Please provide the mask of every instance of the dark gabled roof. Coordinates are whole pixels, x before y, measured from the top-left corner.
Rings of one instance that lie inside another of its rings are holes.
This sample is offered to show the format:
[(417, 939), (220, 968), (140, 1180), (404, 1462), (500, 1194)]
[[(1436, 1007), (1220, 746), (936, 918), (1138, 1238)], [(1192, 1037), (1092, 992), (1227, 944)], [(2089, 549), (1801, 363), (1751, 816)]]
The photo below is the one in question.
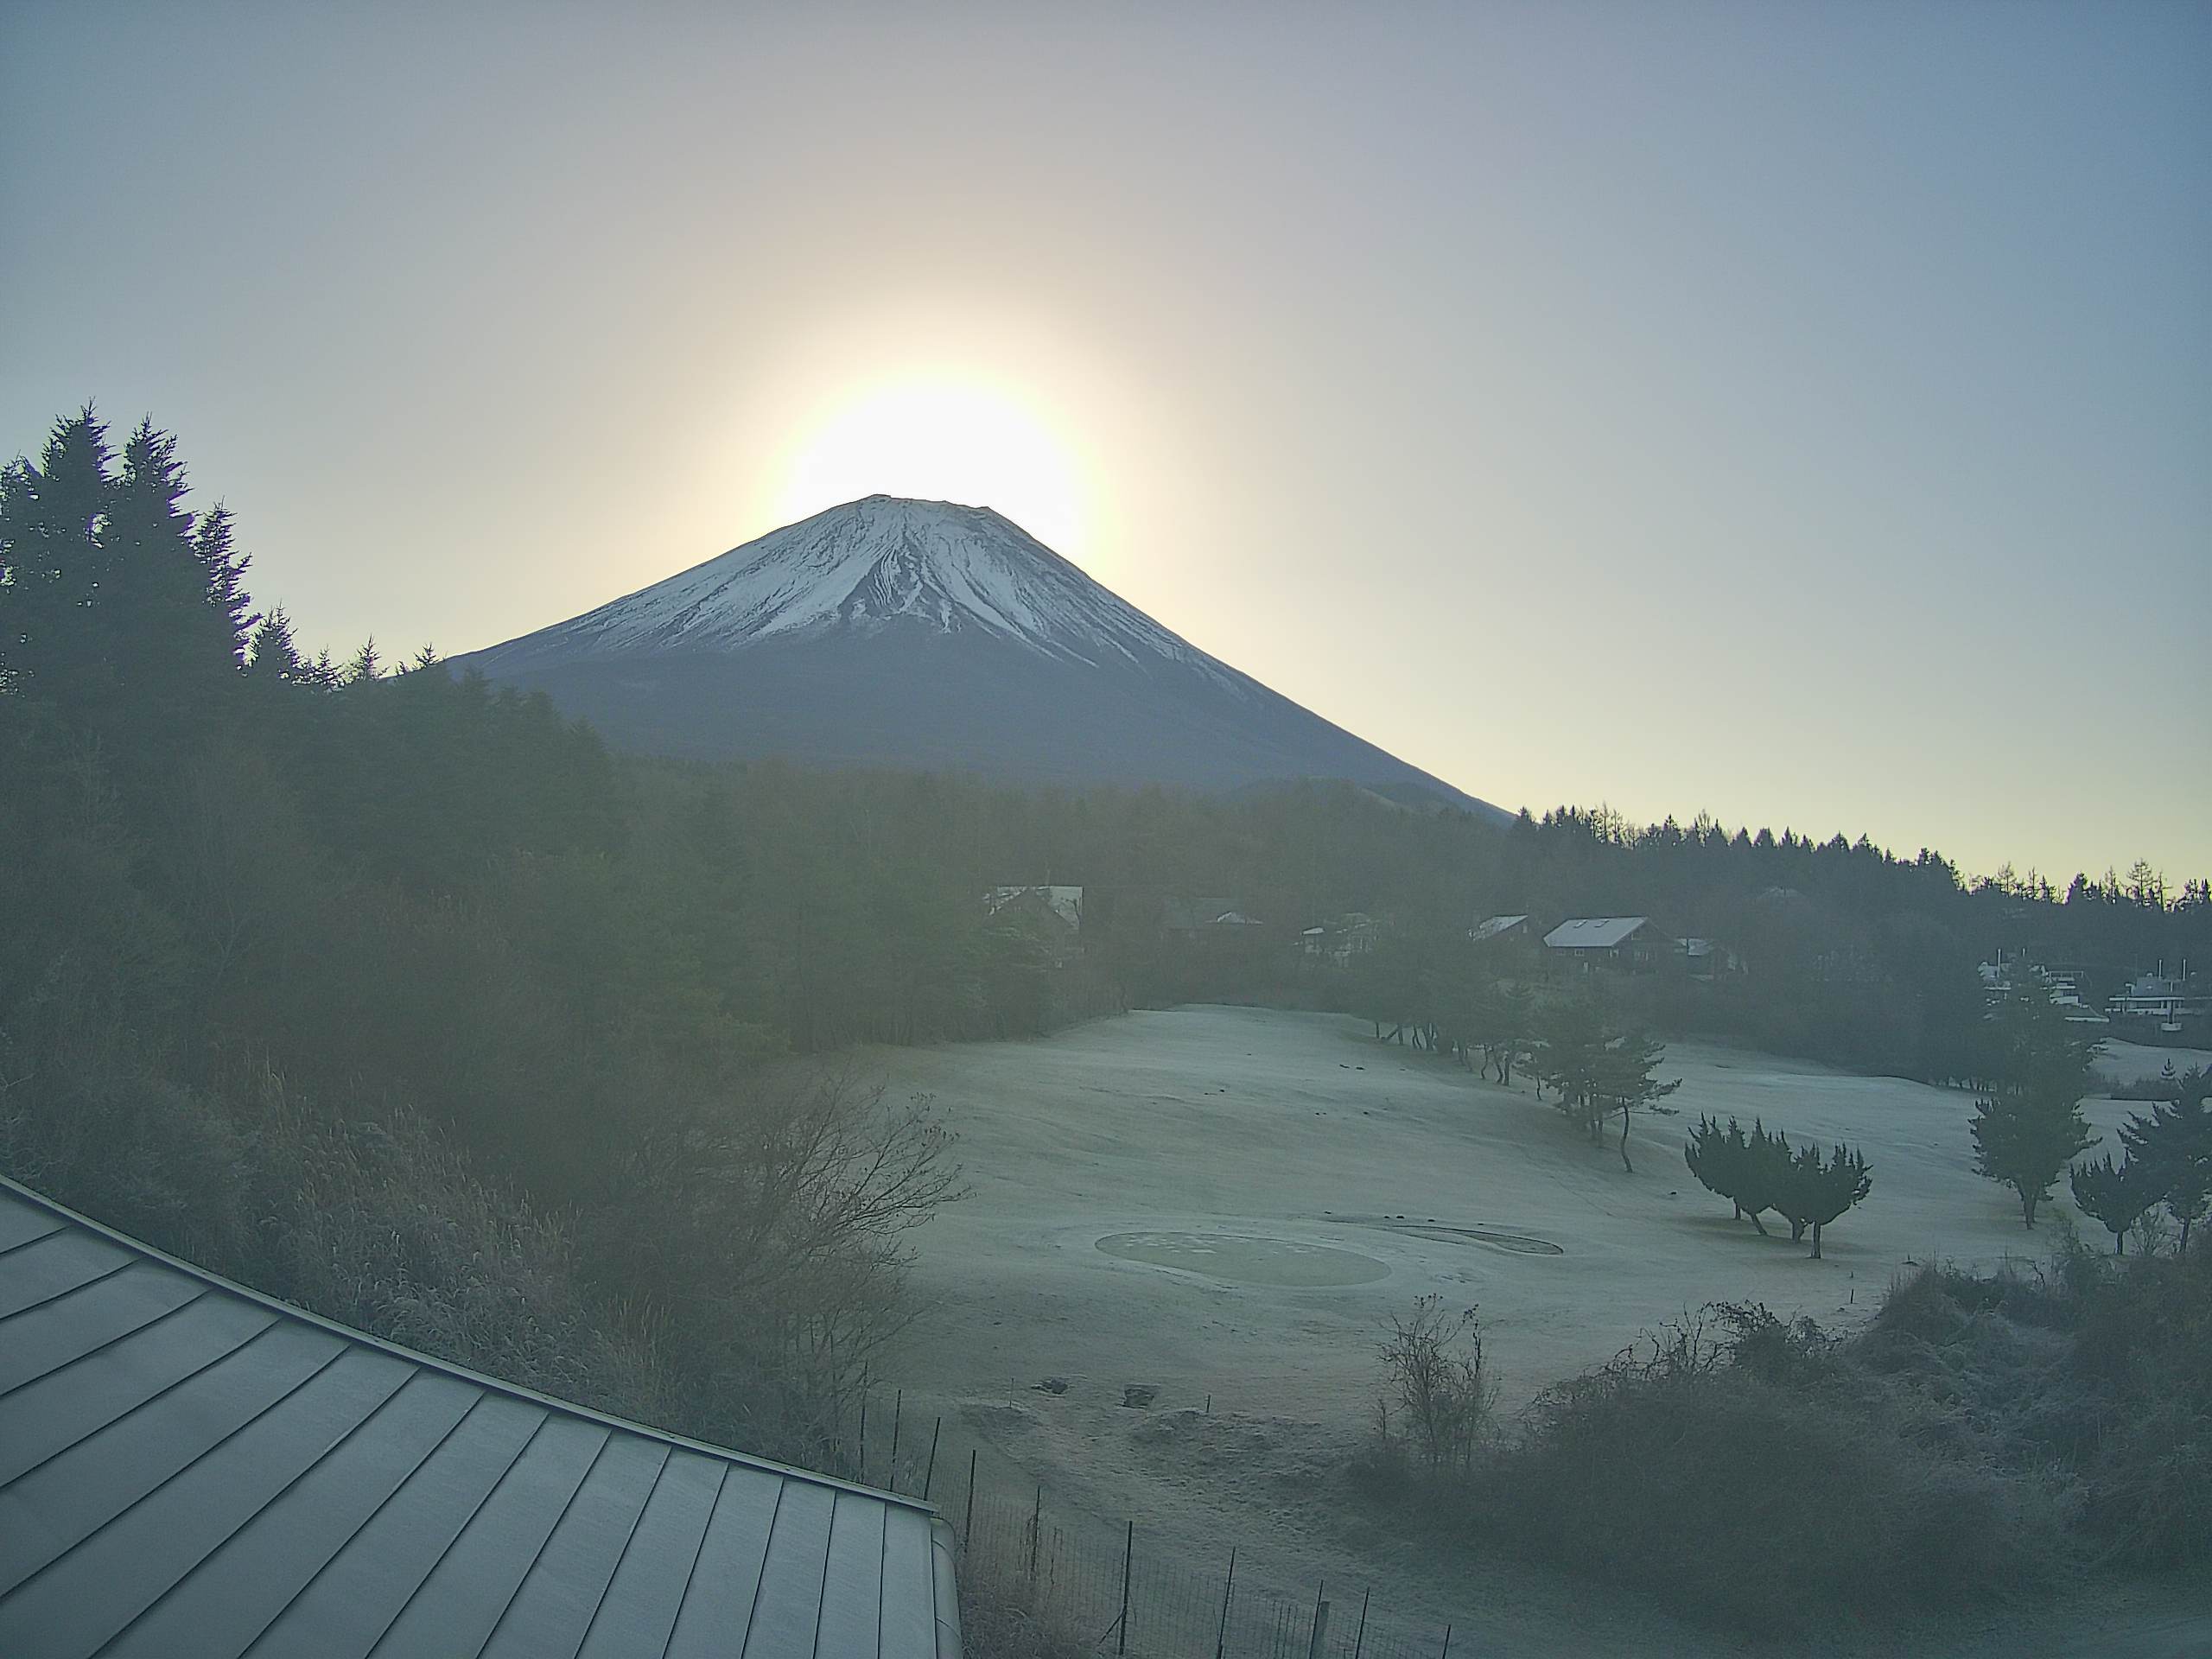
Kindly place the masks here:
[(1644, 917), (1576, 918), (1563, 922), (1543, 938), (1545, 946), (1556, 949), (1611, 949), (1625, 942), (1649, 925)]
[(91, 1655), (325, 1659), (414, 1656), (690, 1659), (695, 1656), (957, 1659), (959, 1640), (948, 1535), (927, 1505), (620, 1421), (398, 1348), (205, 1274), (0, 1179), (0, 1655), (51, 1659)]

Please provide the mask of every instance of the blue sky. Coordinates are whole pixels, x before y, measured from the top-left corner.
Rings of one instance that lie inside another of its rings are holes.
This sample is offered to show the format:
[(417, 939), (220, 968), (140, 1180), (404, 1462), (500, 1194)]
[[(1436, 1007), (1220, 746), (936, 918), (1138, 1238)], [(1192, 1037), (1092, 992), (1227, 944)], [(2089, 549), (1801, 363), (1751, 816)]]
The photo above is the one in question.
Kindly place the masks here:
[[(774, 527), (820, 479), (992, 499), (1177, 631), (1355, 730), (1485, 798), (1837, 831), (2064, 876), (2148, 855), (2178, 878), (2212, 856), (2212, 7), (2149, 4), (1071, 8), (416, 8), (32, 5), (13, 8), (0, 67), (0, 448), (33, 448), (53, 416), (90, 397), (119, 422), (150, 412), (239, 517), (263, 600), (287, 603), (310, 639), (470, 649), (574, 613)], [(1012, 410), (948, 448), (886, 436), (822, 461), (890, 388)]]

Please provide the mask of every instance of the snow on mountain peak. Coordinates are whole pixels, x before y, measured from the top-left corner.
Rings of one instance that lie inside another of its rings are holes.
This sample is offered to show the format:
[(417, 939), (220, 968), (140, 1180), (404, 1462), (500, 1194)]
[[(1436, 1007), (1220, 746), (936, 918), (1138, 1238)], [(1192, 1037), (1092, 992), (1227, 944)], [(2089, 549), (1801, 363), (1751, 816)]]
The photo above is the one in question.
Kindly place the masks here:
[(499, 650), (594, 656), (646, 652), (737, 652), (761, 639), (842, 629), (866, 632), (917, 625), (946, 633), (982, 629), (1051, 656), (1098, 664), (1162, 658), (1233, 677), (1226, 669), (1116, 595), (1006, 518), (988, 508), (877, 495), (839, 505), (765, 536), (698, 566)]

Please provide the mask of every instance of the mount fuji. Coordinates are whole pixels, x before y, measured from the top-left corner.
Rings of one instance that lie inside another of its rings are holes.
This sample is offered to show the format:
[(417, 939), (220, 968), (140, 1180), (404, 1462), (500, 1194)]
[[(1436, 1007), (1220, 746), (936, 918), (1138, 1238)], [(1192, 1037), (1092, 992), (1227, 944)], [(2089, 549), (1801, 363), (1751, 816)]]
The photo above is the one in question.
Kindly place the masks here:
[(989, 509), (876, 495), (830, 509), (566, 622), (454, 660), (454, 668), (548, 694), (564, 712), (588, 719), (617, 747), (697, 760), (783, 756), (813, 764), (959, 771), (1027, 783), (1159, 783), (1216, 791), (1308, 777), (1351, 780), (1403, 801), (1448, 804), (1502, 819), (1504, 814), (1351, 734), (1185, 641)]

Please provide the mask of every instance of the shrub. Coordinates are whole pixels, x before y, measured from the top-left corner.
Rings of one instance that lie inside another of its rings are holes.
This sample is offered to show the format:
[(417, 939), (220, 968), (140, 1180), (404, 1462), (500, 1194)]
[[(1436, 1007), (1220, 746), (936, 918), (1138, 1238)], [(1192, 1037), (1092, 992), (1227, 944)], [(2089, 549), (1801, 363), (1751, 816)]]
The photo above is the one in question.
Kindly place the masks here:
[(481, 1372), (626, 1417), (670, 1427), (699, 1425), (699, 1402), (683, 1400), (649, 1343), (586, 1288), (567, 1232), (518, 1194), (479, 1178), (462, 1155), (410, 1114), (358, 1101), (334, 1113), (293, 1097), (281, 1077), (264, 1069), (253, 1087), (251, 1199), (263, 1236), (257, 1253), (238, 1276), (332, 1319)]
[(1096, 1650), (1065, 1618), (1039, 1604), (1031, 1587), (1020, 1578), (1004, 1581), (988, 1573), (972, 1556), (963, 1566), (958, 1579), (962, 1649), (967, 1659), (1089, 1659)]
[(1715, 1310), (1543, 1395), (1530, 1407), (1521, 1436), (1480, 1465), (1470, 1489), (1472, 1513), (1530, 1554), (1650, 1591), (1682, 1614), (1759, 1635), (1798, 1634), (1834, 1621), (1873, 1619), (1952, 1603), (1962, 1591), (1997, 1599), (2047, 1582), (2065, 1558), (2055, 1502), (2037, 1477), (2001, 1470), (1976, 1436), (1946, 1442), (1938, 1409), (1847, 1366), (1816, 1332), (1783, 1325), (1759, 1309)]
[(1432, 1294), (1417, 1299), (1410, 1318), (1390, 1317), (1390, 1333), (1379, 1347), (1389, 1392), (1398, 1406), (1398, 1427), (1391, 1427), (1389, 1398), (1378, 1402), (1375, 1476), (1417, 1458), (1427, 1472), (1462, 1471), (1468, 1467), (1483, 1437), (1494, 1400), (1496, 1384), (1486, 1368), (1477, 1309), (1446, 1313), (1440, 1295)]
[(205, 1094), (164, 1077), (138, 1058), (124, 1032), (97, 1020), (63, 1016), (45, 1031), (35, 1052), (26, 1052), (0, 1032), (0, 1170), (58, 1200), (180, 1255), (231, 1272), (254, 1246), (254, 1226), (245, 1185), (249, 1148), (226, 1112)]
[(928, 1096), (889, 1103), (881, 1086), (848, 1067), (791, 1066), (752, 1080), (720, 1103), (670, 1105), (638, 1125), (627, 1150), (608, 1171), (606, 1198), (593, 1207), (588, 1236), (591, 1278), (655, 1321), (663, 1351), (684, 1373), (712, 1380), (723, 1410), (713, 1437), (805, 1462), (831, 1458), (874, 1358), (913, 1313), (903, 1291), (906, 1233), (962, 1190), (942, 1116)]
[(1932, 1265), (1895, 1284), (1869, 1325), (1847, 1338), (1752, 1305), (1711, 1306), (1537, 1397), (1509, 1437), (1484, 1444), (1461, 1471), (1424, 1468), (1405, 1434), (1363, 1454), (1354, 1472), (1376, 1496), (1420, 1497), (1412, 1511), (1464, 1535), (1567, 1568), (1646, 1589), (1682, 1614), (1766, 1639), (1793, 1639), (1837, 1624), (1875, 1624), (2052, 1590), (2099, 1567), (2202, 1573), (2212, 1560), (2212, 1266), (2205, 1255), (2112, 1257), (2069, 1239), (2049, 1261), (1980, 1275)]

